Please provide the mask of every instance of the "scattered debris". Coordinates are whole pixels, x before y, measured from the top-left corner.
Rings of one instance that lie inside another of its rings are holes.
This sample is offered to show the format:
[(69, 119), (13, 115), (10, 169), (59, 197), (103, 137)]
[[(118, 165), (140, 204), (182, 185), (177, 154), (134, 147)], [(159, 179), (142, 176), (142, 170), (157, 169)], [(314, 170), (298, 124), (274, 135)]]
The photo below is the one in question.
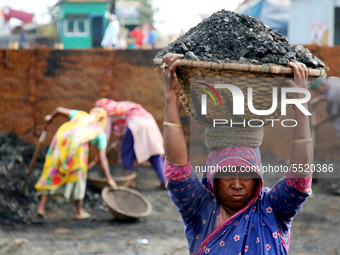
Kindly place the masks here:
[(149, 242), (149, 240), (145, 238), (141, 239), (139, 239), (138, 238), (137, 243), (147, 245)]

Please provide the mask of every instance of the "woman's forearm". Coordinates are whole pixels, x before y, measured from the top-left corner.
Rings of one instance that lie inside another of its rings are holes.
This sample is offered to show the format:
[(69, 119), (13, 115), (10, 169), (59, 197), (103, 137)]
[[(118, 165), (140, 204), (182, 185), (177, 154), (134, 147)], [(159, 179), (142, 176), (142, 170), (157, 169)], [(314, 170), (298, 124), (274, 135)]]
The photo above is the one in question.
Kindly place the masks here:
[[(184, 134), (182, 128), (175, 127), (169, 126), (164, 125), (164, 140), (165, 150), (166, 156), (168, 161), (174, 164), (185, 165), (188, 159), (187, 150)], [(179, 100), (177, 95), (174, 95), (166, 97), (165, 110), (165, 115), (164, 120), (172, 123), (181, 124), (179, 112)]]
[(100, 162), (100, 165), (102, 169), (107, 180), (112, 178), (109, 168), (108, 160), (107, 159), (106, 154), (106, 150), (104, 149), (99, 149), (98, 157)]
[(71, 113), (71, 109), (66, 108), (62, 107), (56, 107), (58, 108), (54, 109), (54, 111), (50, 114), (51, 118), (52, 119), (57, 116), (60, 115), (67, 117), (69, 117)]
[(106, 156), (106, 150), (104, 149), (98, 149), (98, 154), (97, 154), (99, 158), (101, 167), (103, 171), (106, 178), (107, 182), (112, 190), (117, 188), (117, 184), (116, 183), (112, 177), (110, 171), (107, 157)]
[[(291, 166), (293, 164), (297, 165), (301, 164), (305, 165), (306, 164), (310, 165), (313, 161), (313, 142), (302, 142), (300, 143), (292, 143), (292, 146), (290, 162)], [(294, 131), (293, 140), (308, 139), (312, 138), (311, 137), (309, 120), (309, 116), (304, 115), (299, 109), (296, 109), (296, 116), (295, 118), (297, 122), (298, 123), (296, 127), (294, 127)], [(307, 105), (304, 106), (307, 107)]]

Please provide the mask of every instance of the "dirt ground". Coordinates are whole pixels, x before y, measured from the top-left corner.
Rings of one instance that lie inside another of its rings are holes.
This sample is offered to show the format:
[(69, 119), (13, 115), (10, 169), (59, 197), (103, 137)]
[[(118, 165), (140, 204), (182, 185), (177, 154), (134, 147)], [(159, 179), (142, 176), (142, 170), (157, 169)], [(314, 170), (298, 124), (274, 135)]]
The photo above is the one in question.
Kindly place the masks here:
[[(139, 254), (147, 255), (162, 254), (175, 255), (188, 254), (183, 225), (179, 214), (169, 198), (166, 190), (160, 190), (154, 187), (158, 184), (155, 172), (150, 167), (137, 167), (137, 189), (149, 199), (153, 205), (153, 211), (151, 215), (136, 222), (120, 222), (115, 219), (106, 208), (91, 210), (90, 205), (85, 203), (85, 207), (92, 215), (91, 219), (79, 221), (73, 219), (74, 211), (74, 204), (53, 204), (47, 208), (46, 215), (43, 220), (36, 220), (30, 224), (16, 224), (0, 226), (0, 254), (13, 255), (41, 255), (108, 254), (122, 254), (126, 255)], [(314, 197), (307, 200), (302, 209), (295, 218), (293, 222), (290, 250), (290, 254), (311, 255), (323, 254), (336, 255), (340, 254), (340, 245), (338, 236), (340, 232), (340, 196), (331, 195), (325, 188), (327, 184), (327, 180), (322, 180), (313, 185)], [(264, 182), (269, 186), (276, 181), (270, 177)], [(147, 244), (140, 243), (143, 238), (148, 240)], [(88, 189), (96, 192), (90, 183)], [(95, 198), (102, 200), (98, 192)]]
[[(134, 222), (123, 222), (116, 220), (108, 210), (101, 197), (100, 191), (95, 188), (89, 180), (84, 201), (84, 208), (91, 213), (91, 218), (86, 220), (74, 220), (75, 208), (72, 203), (59, 204), (49, 199), (46, 208), (46, 213), (44, 219), (38, 219), (34, 218), (38, 203), (38, 198), (34, 191), (34, 185), (40, 176), (47, 148), (42, 148), (36, 164), (30, 187), (31, 193), (27, 198), (23, 196), (21, 190), (24, 177), (34, 151), (35, 146), (21, 141), (14, 136), (7, 133), (0, 133), (0, 255), (66, 255), (93, 254), (156, 255), (160, 254), (177, 255), (188, 254), (187, 243), (184, 233), (184, 226), (174, 204), (170, 200), (167, 191), (156, 188), (158, 181), (155, 171), (150, 166), (137, 166), (136, 189), (145, 195), (153, 206), (153, 212), (147, 217)], [(290, 254), (315, 255), (319, 254), (340, 255), (339, 235), (340, 231), (340, 196), (331, 195), (330, 191), (333, 185), (338, 185), (340, 178), (340, 161), (329, 161), (328, 164), (334, 164), (338, 179), (334, 174), (332, 179), (319, 179), (313, 186), (314, 197), (308, 199), (296, 217), (293, 222), (290, 250)], [(266, 186), (271, 187), (281, 176), (268, 173), (264, 175)], [(275, 162), (270, 159), (262, 159), (262, 165), (270, 165), (284, 164), (284, 162)]]

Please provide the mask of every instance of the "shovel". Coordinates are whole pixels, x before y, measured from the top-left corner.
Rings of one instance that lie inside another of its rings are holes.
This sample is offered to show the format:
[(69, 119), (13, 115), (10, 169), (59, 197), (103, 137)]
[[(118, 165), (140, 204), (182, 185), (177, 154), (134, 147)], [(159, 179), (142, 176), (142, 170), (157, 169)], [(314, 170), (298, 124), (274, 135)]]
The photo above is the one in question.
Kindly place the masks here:
[(24, 178), (23, 189), (22, 191), (25, 197), (29, 196), (29, 186), (34, 166), (39, 155), (40, 150), (45, 139), (47, 131), (48, 125), (48, 123), (46, 123), (44, 129), (41, 134), (34, 153), (29, 166), (25, 179)]

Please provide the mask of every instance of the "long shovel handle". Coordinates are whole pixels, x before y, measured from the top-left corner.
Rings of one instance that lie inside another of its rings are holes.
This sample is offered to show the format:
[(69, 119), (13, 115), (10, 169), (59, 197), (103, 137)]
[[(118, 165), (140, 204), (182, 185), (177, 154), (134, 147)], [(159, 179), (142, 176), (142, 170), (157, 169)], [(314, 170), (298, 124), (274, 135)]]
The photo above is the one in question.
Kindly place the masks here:
[(26, 197), (27, 196), (29, 195), (29, 191), (28, 187), (30, 182), (32, 173), (34, 168), (34, 166), (39, 155), (39, 153), (46, 136), (48, 125), (48, 123), (46, 123), (44, 129), (41, 134), (34, 153), (32, 158), (24, 180), (23, 189), (23, 193)]
[[(106, 153), (107, 154), (111, 151), (119, 144), (119, 140), (114, 141), (116, 142), (111, 143), (111, 145), (107, 148)], [(89, 170), (96, 164), (96, 160), (95, 159), (91, 161), (88, 166), (88, 170)]]
[(41, 148), (46, 136), (48, 125), (48, 123), (46, 123), (44, 129), (41, 134), (34, 153), (32, 158), (28, 169), (28, 173), (32, 172), (33, 168), (35, 164)]

